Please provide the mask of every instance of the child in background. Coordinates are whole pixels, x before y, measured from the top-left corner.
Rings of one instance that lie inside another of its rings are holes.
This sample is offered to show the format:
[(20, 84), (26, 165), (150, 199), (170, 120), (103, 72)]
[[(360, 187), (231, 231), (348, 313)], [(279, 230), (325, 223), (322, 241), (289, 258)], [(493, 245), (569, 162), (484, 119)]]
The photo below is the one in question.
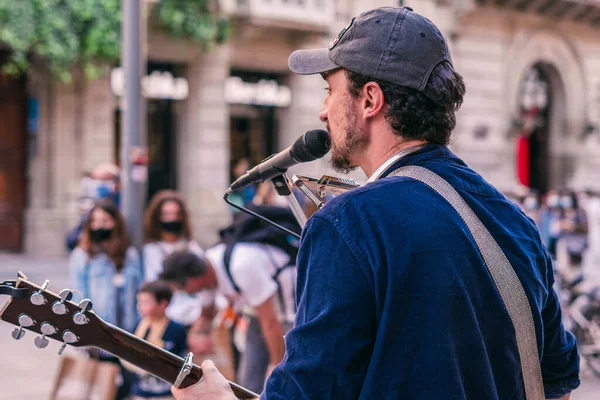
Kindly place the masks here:
[[(165, 312), (173, 293), (168, 284), (161, 281), (155, 281), (144, 284), (137, 295), (137, 303), (138, 311), (142, 318), (135, 330), (135, 335), (153, 344), (170, 352), (184, 357), (186, 350), (186, 331), (184, 327), (168, 319)], [(131, 393), (134, 399), (172, 399), (171, 392), (171, 384), (137, 369), (134, 371), (139, 374), (139, 379), (133, 386)]]

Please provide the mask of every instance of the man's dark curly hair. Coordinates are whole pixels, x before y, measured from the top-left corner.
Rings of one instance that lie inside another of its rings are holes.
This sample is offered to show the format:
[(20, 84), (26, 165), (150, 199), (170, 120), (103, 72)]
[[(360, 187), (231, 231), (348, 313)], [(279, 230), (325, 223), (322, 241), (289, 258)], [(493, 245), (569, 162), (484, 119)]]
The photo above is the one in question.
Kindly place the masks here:
[(389, 106), (385, 114), (387, 120), (396, 134), (407, 139), (425, 140), (429, 142), (444, 145), (449, 145), (451, 133), (456, 124), (455, 112), (459, 109), (462, 104), (465, 91), (465, 86), (462, 78), (448, 62), (443, 62), (434, 68), (427, 83), (429, 93), (434, 93), (439, 100), (437, 104), (418, 90), (381, 81), (347, 70), (346, 74), (349, 80), (349, 92), (355, 98), (359, 97), (360, 91), (367, 82), (375, 82), (381, 87), (386, 102)]

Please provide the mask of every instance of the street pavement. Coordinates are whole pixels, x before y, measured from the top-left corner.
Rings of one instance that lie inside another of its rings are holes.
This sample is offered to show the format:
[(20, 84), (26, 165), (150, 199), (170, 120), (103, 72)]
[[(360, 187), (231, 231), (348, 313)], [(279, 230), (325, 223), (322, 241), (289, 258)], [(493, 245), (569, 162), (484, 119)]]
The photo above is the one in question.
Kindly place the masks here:
[[(60, 358), (57, 353), (61, 343), (51, 340), (49, 345), (45, 349), (39, 350), (33, 343), (36, 334), (29, 332), (20, 341), (16, 341), (10, 336), (13, 326), (0, 320), (0, 400), (22, 400), (29, 399), (44, 400), (48, 399), (56, 374)], [(48, 288), (56, 293), (67, 286), (68, 267), (66, 259), (41, 259), (29, 258), (24, 256), (0, 253), (0, 281), (15, 279), (17, 271), (23, 271), (30, 280), (40, 284), (47, 278), (50, 282)], [(600, 379), (595, 377), (582, 362), (581, 387), (573, 393), (570, 400), (595, 400), (600, 399)], [(0, 308), (6, 303), (6, 296), (0, 296)]]

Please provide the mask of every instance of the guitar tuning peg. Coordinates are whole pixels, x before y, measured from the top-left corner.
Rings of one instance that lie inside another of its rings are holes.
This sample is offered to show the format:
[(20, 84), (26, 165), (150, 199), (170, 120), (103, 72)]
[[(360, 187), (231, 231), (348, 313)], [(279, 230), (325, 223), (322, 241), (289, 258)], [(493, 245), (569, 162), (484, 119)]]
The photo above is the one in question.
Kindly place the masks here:
[(47, 301), (43, 294), (43, 293), (46, 289), (50, 281), (46, 280), (45, 280), (38, 291), (37, 291), (30, 296), (30, 302), (35, 305), (42, 305), (46, 303)]
[(68, 344), (76, 343), (79, 339), (76, 334), (68, 330), (65, 330), (62, 335), (63, 343), (60, 348), (58, 352), (59, 355), (62, 355), (63, 352), (66, 347), (67, 343)]
[(73, 295), (72, 291), (69, 289), (64, 289), (60, 292), (59, 296), (61, 299), (54, 302), (52, 306), (52, 310), (55, 314), (62, 315), (66, 314), (68, 311), (68, 309), (64, 302), (72, 299)]
[(89, 318), (85, 315), (86, 312), (91, 310), (93, 306), (93, 305), (90, 299), (83, 299), (79, 304), (78, 306), (80, 310), (81, 311), (79, 311), (73, 315), (73, 322), (78, 325), (84, 325), (88, 323), (89, 322)]
[(40, 328), (42, 335), (35, 338), (34, 342), (36, 346), (37, 347), (41, 349), (46, 348), (49, 342), (46, 336), (55, 334), (58, 330), (58, 329), (51, 324), (47, 322), (43, 322)]
[(26, 332), (26, 331), (23, 330), (23, 327), (19, 326), (18, 328), (14, 328), (11, 334), (12, 334), (13, 339), (18, 340), (19, 340), (25, 336)]
[(14, 328), (12, 332), (12, 336), (15, 340), (19, 340), (25, 336), (26, 332), (23, 328), (32, 326), (36, 323), (35, 322), (29, 315), (22, 313), (18, 318), (19, 326), (18, 328)]

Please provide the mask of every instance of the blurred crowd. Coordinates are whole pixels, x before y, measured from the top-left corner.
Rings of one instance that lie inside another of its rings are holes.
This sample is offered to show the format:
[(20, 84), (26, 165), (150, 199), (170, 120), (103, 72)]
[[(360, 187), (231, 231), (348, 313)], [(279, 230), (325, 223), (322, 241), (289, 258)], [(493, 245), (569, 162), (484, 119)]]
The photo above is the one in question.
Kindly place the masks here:
[(548, 190), (547, 194), (532, 190), (522, 196), (510, 195), (509, 197), (522, 208), (523, 212), (533, 220), (537, 226), (542, 240), (555, 263), (555, 271), (562, 278), (568, 281), (573, 281), (578, 278), (591, 277), (600, 274), (600, 192), (589, 190), (575, 191), (564, 188)]
[[(232, 208), (232, 223), (219, 232), (220, 241), (205, 250), (196, 242), (186, 201), (180, 193), (170, 190), (159, 191), (150, 200), (144, 214), (144, 244), (140, 253), (129, 241), (126, 223), (120, 209), (119, 167), (102, 163), (82, 179), (78, 201), (81, 217), (78, 224), (66, 234), (65, 243), (70, 252), (69, 271), (71, 287), (93, 302), (93, 309), (102, 319), (179, 356), (192, 352), (196, 357), (195, 364), (210, 356), (227, 377), (256, 392), (260, 392), (271, 369), (280, 362), (284, 354), (283, 336), (292, 325), (295, 315), (295, 297), (297, 239)], [(115, 399), (170, 399), (170, 385), (111, 355), (100, 351), (87, 351), (96, 362), (117, 364), (121, 372)], [(271, 184), (265, 183), (235, 194), (234, 203), (245, 206), (298, 233), (300, 228), (288, 207), (284, 207)], [(243, 163), (239, 175), (247, 169)]]
[[(256, 392), (261, 392), (266, 378), (284, 356), (283, 336), (292, 326), (295, 315), (295, 299), (297, 239), (231, 207), (233, 223), (219, 231), (219, 241), (205, 250), (196, 242), (186, 201), (180, 193), (170, 190), (159, 191), (149, 202), (144, 217), (144, 243), (140, 254), (128, 239), (126, 223), (120, 211), (120, 169), (113, 164), (101, 164), (82, 179), (79, 199), (80, 221), (66, 236), (66, 245), (70, 252), (69, 260), (71, 287), (93, 301), (95, 312), (106, 321), (177, 355), (184, 356), (189, 352), (195, 353), (197, 363), (210, 356), (227, 377)], [(546, 193), (531, 190), (519, 196), (508, 195), (537, 226), (543, 241), (555, 263), (557, 273), (563, 281), (575, 282), (586, 274), (600, 273), (600, 193), (588, 190), (577, 192), (566, 189), (553, 189)], [(89, 351), (96, 361), (118, 365), (121, 370), (116, 399), (170, 399), (170, 385), (107, 353)], [(296, 232), (301, 231), (293, 215), (269, 182), (258, 186), (250, 186), (234, 194), (231, 200), (239, 206), (246, 206)], [(248, 162), (242, 159), (234, 170), (234, 179), (249, 169)]]

